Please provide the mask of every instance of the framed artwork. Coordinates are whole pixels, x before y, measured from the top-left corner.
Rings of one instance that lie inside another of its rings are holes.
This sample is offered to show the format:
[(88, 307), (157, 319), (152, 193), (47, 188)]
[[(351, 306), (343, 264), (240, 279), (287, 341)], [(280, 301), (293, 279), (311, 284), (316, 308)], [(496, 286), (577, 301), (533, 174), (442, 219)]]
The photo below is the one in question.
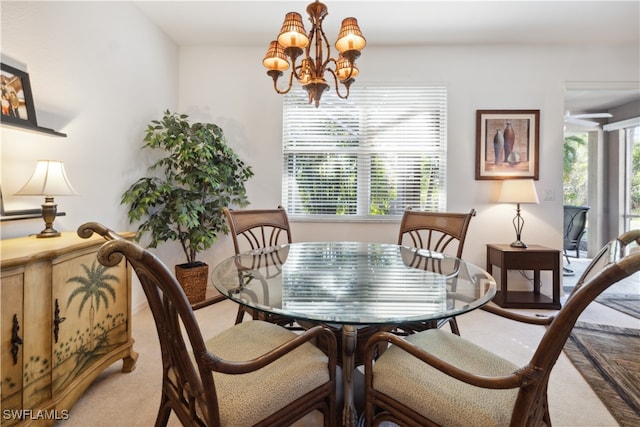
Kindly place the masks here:
[(5, 64), (1, 62), (0, 68), (1, 108), (1, 117), (4, 122), (36, 127), (37, 123), (29, 77), (27, 73)]
[(539, 176), (539, 128), (540, 110), (477, 110), (476, 115), (476, 180), (487, 180), (520, 179), (526, 178), (538, 180)]

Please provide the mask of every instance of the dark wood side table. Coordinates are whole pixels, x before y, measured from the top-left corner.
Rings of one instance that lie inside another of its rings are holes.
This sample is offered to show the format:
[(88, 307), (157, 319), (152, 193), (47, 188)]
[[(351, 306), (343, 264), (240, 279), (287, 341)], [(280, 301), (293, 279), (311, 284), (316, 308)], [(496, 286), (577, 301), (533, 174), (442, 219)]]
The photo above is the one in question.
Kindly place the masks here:
[[(560, 251), (555, 249), (537, 245), (531, 245), (527, 248), (514, 248), (507, 244), (487, 244), (487, 271), (492, 274), (493, 266), (500, 267), (500, 279), (497, 293), (493, 299), (495, 303), (504, 308), (529, 308), (560, 309)], [(508, 270), (532, 270), (534, 275), (533, 284), (533, 291), (508, 291), (507, 274)], [(540, 270), (552, 270), (552, 299), (540, 292)]]

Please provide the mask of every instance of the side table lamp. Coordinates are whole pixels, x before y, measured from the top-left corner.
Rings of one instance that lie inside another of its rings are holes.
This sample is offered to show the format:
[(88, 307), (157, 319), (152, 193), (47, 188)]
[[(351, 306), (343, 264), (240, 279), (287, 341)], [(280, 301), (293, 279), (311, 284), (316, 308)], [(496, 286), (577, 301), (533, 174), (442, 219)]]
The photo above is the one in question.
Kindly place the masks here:
[(524, 225), (524, 220), (521, 215), (520, 203), (538, 204), (539, 201), (533, 179), (509, 179), (503, 181), (499, 197), (497, 201), (500, 203), (517, 203), (516, 214), (513, 220), (513, 224), (516, 232), (516, 240), (510, 244), (511, 247), (520, 248), (527, 248), (527, 246), (521, 239), (522, 230)]
[(35, 236), (39, 238), (56, 237), (60, 236), (60, 232), (56, 231), (53, 227), (53, 223), (57, 213), (57, 205), (54, 201), (54, 196), (78, 195), (70, 183), (65, 171), (63, 163), (59, 161), (43, 160), (38, 160), (34, 173), (29, 180), (15, 195), (26, 196), (44, 196), (46, 201), (42, 205), (42, 214), (45, 224), (45, 229)]

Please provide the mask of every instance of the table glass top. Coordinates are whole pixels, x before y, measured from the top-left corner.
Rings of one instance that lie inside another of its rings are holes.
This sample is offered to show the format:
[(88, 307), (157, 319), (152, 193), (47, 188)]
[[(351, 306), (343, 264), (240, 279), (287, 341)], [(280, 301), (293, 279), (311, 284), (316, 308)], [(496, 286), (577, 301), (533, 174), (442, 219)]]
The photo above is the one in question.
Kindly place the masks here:
[(225, 296), (241, 304), (264, 311), (301, 319), (346, 324), (388, 324), (439, 319), (470, 311), (490, 301), (496, 293), (495, 282), (489, 274), (475, 265), (438, 253), (393, 244), (350, 242), (314, 242), (290, 244), (247, 252), (227, 259), (214, 268), (211, 275), (213, 285)]

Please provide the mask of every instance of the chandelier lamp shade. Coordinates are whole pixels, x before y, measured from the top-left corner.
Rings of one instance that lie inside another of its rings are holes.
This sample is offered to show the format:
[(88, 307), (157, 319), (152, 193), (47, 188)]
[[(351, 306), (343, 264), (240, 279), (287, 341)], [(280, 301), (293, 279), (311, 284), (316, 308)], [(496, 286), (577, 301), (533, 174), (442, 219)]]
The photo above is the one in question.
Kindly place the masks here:
[(77, 195), (78, 194), (72, 186), (66, 174), (63, 163), (59, 161), (45, 160), (39, 160), (33, 173), (29, 181), (14, 195), (29, 196), (45, 196), (45, 202), (42, 206), (42, 215), (45, 222), (45, 229), (35, 236), (39, 238), (57, 237), (61, 234), (53, 228), (53, 223), (57, 214), (57, 205), (54, 201), (54, 196), (58, 196)]
[[(291, 89), (295, 78), (308, 93), (309, 103), (314, 103), (318, 108), (322, 94), (331, 86), (326, 80), (333, 81), (338, 98), (348, 99), (350, 87), (359, 71), (355, 63), (366, 43), (356, 19), (352, 17), (343, 19), (335, 46), (338, 53), (338, 58), (331, 57), (331, 47), (322, 25), (325, 18), (328, 14), (327, 6), (317, 0), (307, 6), (311, 28), (307, 34), (300, 13), (290, 11), (286, 16), (277, 39), (271, 42), (262, 63), (268, 69), (267, 74), (273, 78), (275, 92), (286, 95)], [(282, 90), (278, 88), (278, 80), (288, 69), (290, 73), (287, 87)], [(344, 95), (340, 92), (339, 83), (346, 89)]]
[(510, 244), (511, 247), (520, 248), (527, 248), (528, 246), (521, 240), (521, 236), (524, 224), (524, 220), (521, 215), (520, 203), (538, 204), (539, 201), (533, 179), (511, 179), (503, 181), (500, 193), (498, 199), (498, 203), (516, 203), (516, 215), (513, 220), (514, 228), (516, 232), (516, 240)]

